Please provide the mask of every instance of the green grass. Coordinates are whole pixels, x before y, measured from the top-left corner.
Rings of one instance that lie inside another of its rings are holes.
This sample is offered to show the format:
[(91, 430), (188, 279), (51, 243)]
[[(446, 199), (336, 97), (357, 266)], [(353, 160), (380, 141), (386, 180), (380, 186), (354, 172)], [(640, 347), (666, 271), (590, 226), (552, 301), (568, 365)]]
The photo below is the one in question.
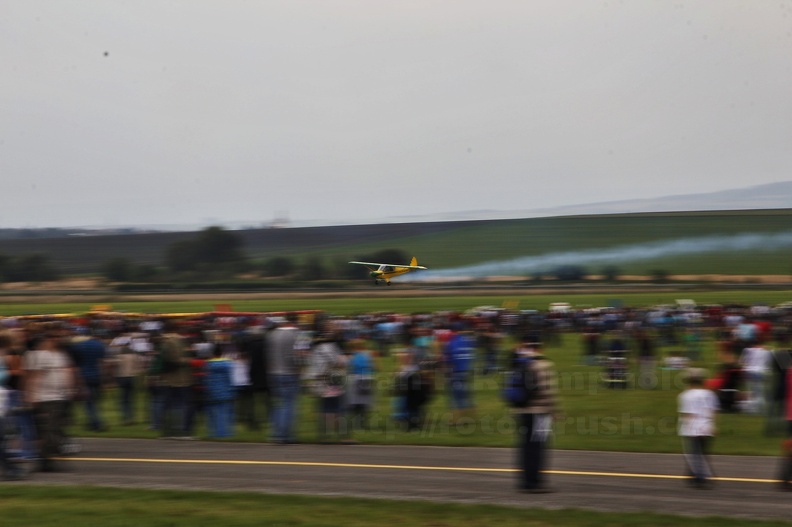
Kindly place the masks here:
[(792, 300), (792, 289), (785, 288), (767, 289), (698, 290), (682, 288), (675, 292), (664, 291), (635, 293), (623, 293), (616, 289), (609, 292), (584, 294), (560, 292), (536, 294), (524, 289), (505, 289), (502, 294), (443, 296), (441, 292), (415, 290), (415, 296), (389, 296), (389, 292), (396, 292), (400, 286), (394, 284), (391, 289), (376, 288), (362, 289), (357, 297), (336, 297), (317, 295), (312, 297), (296, 298), (238, 299), (230, 300), (217, 296), (210, 300), (187, 301), (175, 299), (171, 301), (129, 301), (130, 296), (116, 298), (109, 296), (95, 302), (48, 303), (32, 301), (20, 303), (0, 303), (0, 316), (14, 316), (35, 314), (84, 313), (97, 304), (110, 305), (113, 310), (132, 313), (196, 313), (213, 311), (218, 304), (230, 304), (234, 310), (262, 312), (316, 309), (340, 315), (382, 311), (386, 312), (415, 313), (446, 310), (461, 311), (481, 305), (501, 306), (505, 303), (517, 303), (519, 309), (535, 309), (546, 310), (551, 302), (568, 302), (577, 307), (607, 306), (616, 303), (626, 306), (640, 307), (661, 304), (673, 304), (678, 298), (691, 298), (699, 304), (735, 304), (752, 305), (758, 303), (773, 305)]
[(633, 525), (640, 527), (684, 525), (694, 527), (766, 527), (788, 525), (788, 522), (739, 519), (719, 517), (684, 517), (646, 512), (634, 513), (611, 513), (568, 509), (556, 510), (532, 509), (487, 505), (472, 505), (349, 498), (333, 498), (245, 493), (222, 493), (77, 487), (0, 486), (0, 511), (4, 527), (60, 527), (64, 525), (100, 525), (104, 527), (146, 526), (151, 527), (218, 527), (270, 526), (309, 527), (396, 525), (447, 527), (462, 525), (473, 527), (557, 527), (574, 526), (605, 527), (619, 525)]
[[(750, 211), (661, 213), (541, 218), (476, 222), (446, 231), (358, 244), (326, 247), (295, 252), (295, 256), (319, 256), (328, 261), (344, 261), (355, 255), (396, 247), (418, 256), (419, 262), (433, 268), (447, 268), (492, 261), (559, 252), (598, 250), (627, 245), (704, 236), (725, 236), (746, 233), (773, 233), (790, 230), (792, 209), (776, 211)], [(734, 251), (669, 258), (658, 258), (635, 263), (612, 262), (629, 274), (650, 274), (652, 269), (664, 269), (673, 274), (717, 273), (724, 274), (791, 274), (792, 266), (789, 249)], [(596, 274), (602, 266), (593, 266), (588, 270)]]

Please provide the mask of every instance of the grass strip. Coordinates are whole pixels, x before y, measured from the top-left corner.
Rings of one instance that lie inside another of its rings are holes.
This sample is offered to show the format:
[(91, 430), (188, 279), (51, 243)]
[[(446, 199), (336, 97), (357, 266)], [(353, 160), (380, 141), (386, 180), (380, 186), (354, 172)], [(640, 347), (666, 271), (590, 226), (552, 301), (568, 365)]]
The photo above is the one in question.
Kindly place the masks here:
[(631, 525), (640, 527), (684, 525), (694, 527), (765, 527), (790, 525), (786, 522), (709, 517), (684, 517), (646, 512), (634, 513), (595, 512), (572, 509), (552, 510), (485, 505), (472, 505), (411, 501), (395, 501), (370, 499), (189, 491), (7, 485), (0, 488), (0, 510), (4, 527), (61, 527), (65, 525), (100, 525), (104, 527), (121, 527), (145, 525), (149, 527), (218, 527), (272, 526), (349, 527), (380, 525), (403, 525), (441, 527), (463, 525), (470, 527), (498, 526), (543, 527), (587, 526), (596, 527)]

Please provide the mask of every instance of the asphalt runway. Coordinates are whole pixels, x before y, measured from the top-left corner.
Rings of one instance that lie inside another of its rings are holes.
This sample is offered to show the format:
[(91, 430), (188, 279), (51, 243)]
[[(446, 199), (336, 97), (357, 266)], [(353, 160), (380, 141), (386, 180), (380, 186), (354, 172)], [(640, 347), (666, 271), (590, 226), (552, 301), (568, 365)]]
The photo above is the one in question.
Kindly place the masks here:
[(509, 506), (588, 509), (606, 511), (650, 511), (673, 514), (792, 519), (792, 494), (779, 491), (776, 479), (780, 460), (772, 457), (712, 456), (717, 478), (714, 490), (691, 489), (683, 478), (684, 462), (682, 455), (575, 451), (552, 451), (547, 479), (556, 492), (549, 494), (522, 494), (515, 491), (514, 450), (489, 448), (358, 445), (287, 445), (193, 441), (116, 439), (83, 439), (83, 453), (66, 460), (67, 472), (31, 474), (22, 484), (64, 484), (167, 489), (184, 489), (362, 497), (447, 502), (501, 504)]

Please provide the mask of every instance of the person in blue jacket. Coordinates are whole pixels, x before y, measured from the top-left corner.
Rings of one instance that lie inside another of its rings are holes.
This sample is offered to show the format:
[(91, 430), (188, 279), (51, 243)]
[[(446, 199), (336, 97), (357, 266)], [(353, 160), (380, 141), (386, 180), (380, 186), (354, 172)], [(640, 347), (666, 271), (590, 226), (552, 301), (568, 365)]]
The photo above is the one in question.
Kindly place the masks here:
[(218, 345), (213, 351), (213, 358), (207, 361), (205, 367), (206, 374), (205, 379), (205, 396), (208, 436), (214, 438), (221, 438), (233, 436), (235, 390), (232, 380), (232, 361), (221, 356), (221, 349)]
[(451, 408), (456, 422), (464, 413), (471, 413), (474, 408), (474, 403), (472, 397), (473, 374), (475, 365), (476, 349), (476, 338), (469, 329), (463, 328), (452, 336), (445, 349), (445, 363), (450, 395)]

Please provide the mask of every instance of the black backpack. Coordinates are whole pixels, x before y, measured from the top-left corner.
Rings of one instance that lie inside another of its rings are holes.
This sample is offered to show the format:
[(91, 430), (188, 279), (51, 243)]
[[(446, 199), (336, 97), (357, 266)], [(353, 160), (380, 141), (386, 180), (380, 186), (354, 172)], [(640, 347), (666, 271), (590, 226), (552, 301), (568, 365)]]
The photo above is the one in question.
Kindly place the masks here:
[(521, 408), (528, 406), (535, 398), (539, 390), (539, 384), (538, 373), (534, 365), (534, 359), (526, 357), (521, 357), (514, 361), (512, 370), (506, 373), (502, 394), (504, 401), (512, 407)]

